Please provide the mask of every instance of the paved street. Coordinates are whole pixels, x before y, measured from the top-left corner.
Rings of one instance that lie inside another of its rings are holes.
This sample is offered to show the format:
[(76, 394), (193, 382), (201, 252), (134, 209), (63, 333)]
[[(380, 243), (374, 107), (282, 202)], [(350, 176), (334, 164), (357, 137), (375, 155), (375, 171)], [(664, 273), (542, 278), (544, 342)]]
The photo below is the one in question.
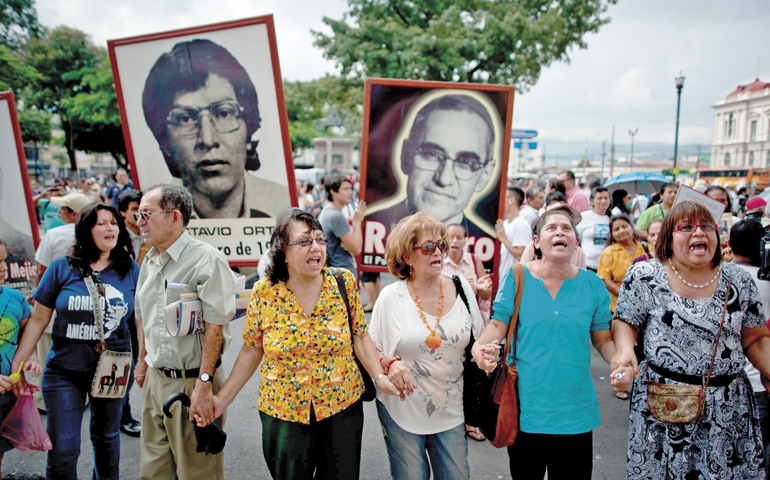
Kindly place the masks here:
[[(627, 417), (629, 402), (616, 400), (608, 380), (609, 368), (594, 349), (592, 359), (592, 372), (601, 410), (602, 426), (594, 430), (594, 480), (616, 480), (625, 477), (625, 459), (627, 439)], [(261, 426), (256, 405), (259, 383), (258, 372), (243, 389), (229, 410), (225, 430), (228, 434), (225, 469), (228, 479), (270, 478), (261, 450)], [(361, 479), (390, 479), (388, 460), (374, 403), (364, 405), (365, 417), (361, 471)], [(486, 442), (481, 443), (469, 440), (469, 459), (472, 479), (510, 479), (508, 459), (505, 449), (498, 450)], [(3, 478), (43, 478), (45, 469), (46, 454), (23, 454), (14, 450), (6, 454), (3, 464)], [(123, 478), (132, 479), (139, 477), (139, 440), (121, 434), (121, 474)], [(81, 433), (83, 439), (78, 471), (80, 479), (90, 478), (93, 465), (93, 455), (88, 434), (87, 413)], [(222, 361), (228, 373), (232, 367), (242, 344), (240, 337), (243, 326), (242, 320), (232, 324), (233, 340)], [(131, 394), (132, 410), (135, 417), (140, 413), (141, 390), (135, 385)], [(383, 284), (390, 283), (393, 277), (389, 279), (383, 278)]]

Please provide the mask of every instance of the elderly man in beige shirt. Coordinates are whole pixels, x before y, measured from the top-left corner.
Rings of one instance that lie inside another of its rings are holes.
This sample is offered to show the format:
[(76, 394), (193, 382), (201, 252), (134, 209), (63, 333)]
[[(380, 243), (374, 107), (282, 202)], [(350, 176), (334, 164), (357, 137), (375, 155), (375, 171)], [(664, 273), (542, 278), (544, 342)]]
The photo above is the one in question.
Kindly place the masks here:
[[(137, 221), (146, 244), (151, 247), (142, 265), (136, 297), (136, 315), (143, 327), (146, 348), (141, 351), (135, 374), (136, 381), (143, 389), (140, 475), (142, 479), (175, 478), (224, 479), (224, 451), (214, 455), (197, 453), (192, 418), (197, 415), (208, 423), (214, 420), (213, 395), (218, 392), (225, 380), (220, 357), (230, 340), (230, 321), (234, 315), (236, 279), (223, 254), (214, 247), (192, 238), (185, 230), (192, 213), (192, 198), (184, 187), (171, 185), (157, 185), (149, 189), (141, 199)], [(180, 293), (196, 292), (202, 303), (205, 332), (176, 337), (168, 333), (163, 313), (164, 307), (179, 298)], [(186, 392), (192, 401), (187, 415), (177, 401), (172, 408), (173, 419), (165, 417), (161, 409), (167, 397), (176, 392)], [(224, 415), (215, 422), (223, 427)]]

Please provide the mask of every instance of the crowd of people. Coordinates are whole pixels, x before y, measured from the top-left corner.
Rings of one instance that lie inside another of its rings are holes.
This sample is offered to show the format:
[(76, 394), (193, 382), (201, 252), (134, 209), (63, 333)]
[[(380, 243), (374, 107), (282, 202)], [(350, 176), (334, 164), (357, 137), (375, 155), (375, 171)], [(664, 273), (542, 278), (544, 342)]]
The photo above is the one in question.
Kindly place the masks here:
[[(379, 290), (380, 275), (358, 270), (366, 203), (357, 200), (355, 178), (329, 174), (318, 186), (297, 181), (298, 205), (279, 215), (247, 309), (241, 350), (229, 374), (220, 363), (230, 342), (236, 277), (221, 251), (188, 235), (186, 228), (194, 212), (192, 196), (184, 187), (161, 184), (139, 192), (122, 169), (104, 190), (85, 178), (78, 189), (58, 184), (34, 193), (44, 234), (37, 252), (37, 289), (28, 304), (19, 293), (0, 285), (0, 303), (14, 336), (0, 345), (0, 416), (7, 416), (21, 391), (36, 392), (51, 442), (45, 478), (76, 478), (83, 413), (88, 406), (95, 478), (119, 478), (120, 433), (141, 437), (140, 478), (225, 478), (224, 453), (199, 454), (197, 432), (213, 423), (223, 429), (228, 407), (260, 367), (259, 407), (264, 459), (273, 478), (359, 478), (365, 400), (375, 402), (393, 479), (471, 479), (467, 440), (485, 441), (484, 431), (465, 421), (463, 372), (469, 346), (476, 367), (486, 371), (515, 359), (520, 410), (518, 439), (507, 448), (512, 478), (591, 479), (593, 457), (592, 431), (602, 422), (591, 372), (591, 343), (606, 363), (617, 399), (630, 400), (627, 479), (725, 478), (764, 479), (768, 458), (770, 363), (770, 282), (763, 279), (761, 242), (769, 226), (762, 197), (734, 198), (719, 185), (699, 189), (733, 213), (726, 235), (708, 209), (692, 201), (674, 204), (679, 185), (667, 183), (651, 198), (599, 186), (581, 190), (573, 172), (565, 171), (544, 185), (506, 186), (503, 217), (495, 226), (501, 252), (497, 272), (486, 271), (463, 224), (445, 224), (430, 212), (416, 212), (393, 225), (385, 245), (385, 263), (396, 281)], [(134, 419), (127, 398), (95, 398), (92, 383), (100, 349), (132, 353), (130, 372), (121, 377), (142, 387), (141, 422)], [(669, 423), (655, 413), (646, 392), (650, 384), (705, 386), (701, 414), (693, 424)], [(167, 332), (163, 310), (179, 294), (194, 293), (200, 299), (204, 326), (194, 334), (175, 337)], [(95, 282), (105, 325), (96, 319), (90, 281)], [(189, 396), (189, 409), (165, 402), (180, 391)], [(517, 325), (507, 358), (500, 358), (511, 324)], [(512, 323), (517, 287), (524, 288), (517, 321)], [(0, 277), (4, 277), (7, 249), (0, 238)], [(9, 378), (23, 362), (30, 381)], [(359, 278), (366, 290), (367, 305), (361, 301)], [(14, 447), (0, 439), (0, 453)]]

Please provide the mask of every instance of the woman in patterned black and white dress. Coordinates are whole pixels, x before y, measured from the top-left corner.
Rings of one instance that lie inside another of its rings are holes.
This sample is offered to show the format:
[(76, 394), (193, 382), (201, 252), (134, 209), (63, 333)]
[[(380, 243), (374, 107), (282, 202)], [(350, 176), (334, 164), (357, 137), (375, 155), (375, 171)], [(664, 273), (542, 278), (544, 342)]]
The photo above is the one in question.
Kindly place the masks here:
[[(642, 262), (630, 268), (622, 284), (616, 311), (617, 321), (613, 327), (617, 351), (612, 365), (637, 365), (633, 347), (637, 329), (643, 327), (646, 359), (638, 367), (638, 376), (633, 386), (630, 419), (627, 479), (765, 479), (765, 473), (759, 424), (751, 385), (743, 369), (746, 363), (744, 352), (765, 377), (770, 376), (770, 333), (765, 325), (759, 293), (750, 275), (733, 265), (722, 263), (718, 234), (712, 215), (699, 204), (685, 202), (671, 209), (664, 220), (656, 250), (657, 261)], [(661, 423), (652, 416), (647, 401), (645, 380), (673, 384), (699, 384), (708, 372), (727, 295), (727, 310), (702, 417), (695, 425)]]

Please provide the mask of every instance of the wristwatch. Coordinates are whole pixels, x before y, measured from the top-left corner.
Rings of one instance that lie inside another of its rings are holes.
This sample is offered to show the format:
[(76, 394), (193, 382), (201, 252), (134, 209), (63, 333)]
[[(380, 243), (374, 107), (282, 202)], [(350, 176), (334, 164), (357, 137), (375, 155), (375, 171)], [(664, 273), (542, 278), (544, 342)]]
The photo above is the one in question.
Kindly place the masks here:
[(207, 373), (204, 372), (199, 374), (198, 379), (204, 382), (211, 382), (213, 378), (212, 376)]

